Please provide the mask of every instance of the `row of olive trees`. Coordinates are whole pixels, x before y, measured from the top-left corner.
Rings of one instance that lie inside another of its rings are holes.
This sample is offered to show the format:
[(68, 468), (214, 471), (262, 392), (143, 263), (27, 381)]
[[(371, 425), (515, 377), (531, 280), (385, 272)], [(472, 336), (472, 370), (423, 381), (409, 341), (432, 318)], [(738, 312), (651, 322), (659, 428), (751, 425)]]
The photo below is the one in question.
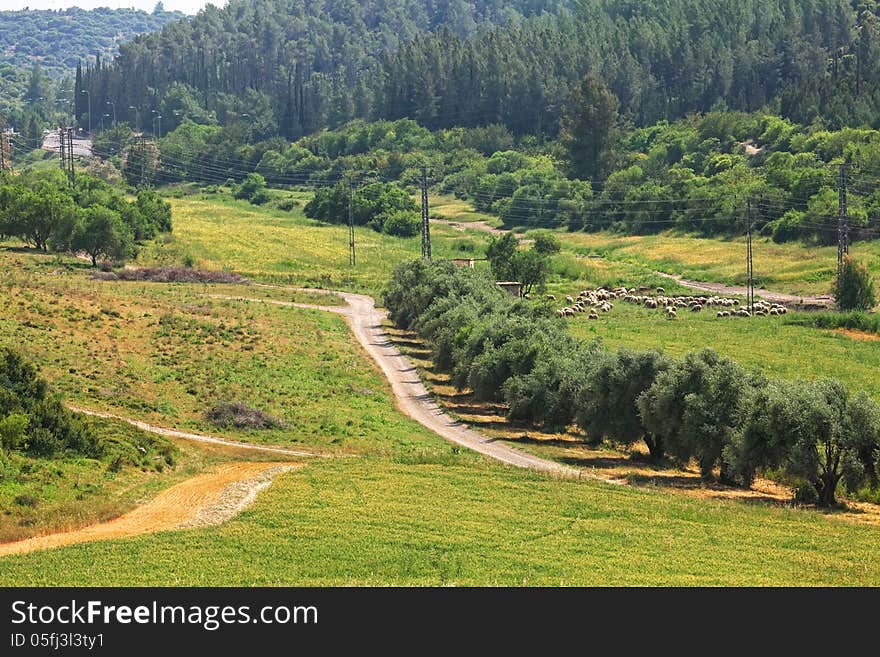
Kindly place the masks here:
[(23, 172), (19, 175), (3, 174), (0, 178), (0, 236), (16, 237), (42, 251), (54, 250), (88, 254), (94, 266), (99, 258), (121, 261), (132, 255), (137, 242), (153, 238), (157, 233), (171, 231), (171, 206), (152, 190), (142, 190), (134, 201), (128, 201), (121, 192), (100, 179), (85, 175), (77, 176), (75, 187), (71, 187), (60, 169)]
[(670, 457), (680, 464), (695, 460), (706, 478), (717, 470), (724, 483), (750, 486), (759, 470), (782, 472), (804, 495), (824, 505), (834, 504), (840, 482), (851, 492), (865, 486), (877, 487), (880, 462), (880, 408), (863, 393), (853, 394), (838, 381), (794, 382), (772, 381), (706, 349), (675, 360), (659, 352), (610, 351), (572, 338), (548, 305), (509, 298), (483, 273), (442, 262), (413, 261), (398, 266), (383, 296), (395, 326), (418, 332), (430, 344), (436, 369), (449, 373), (458, 389), (471, 389), (477, 399), (507, 403), (508, 418), (555, 432), (575, 424), (592, 444), (607, 440), (626, 447), (643, 440), (655, 461)]

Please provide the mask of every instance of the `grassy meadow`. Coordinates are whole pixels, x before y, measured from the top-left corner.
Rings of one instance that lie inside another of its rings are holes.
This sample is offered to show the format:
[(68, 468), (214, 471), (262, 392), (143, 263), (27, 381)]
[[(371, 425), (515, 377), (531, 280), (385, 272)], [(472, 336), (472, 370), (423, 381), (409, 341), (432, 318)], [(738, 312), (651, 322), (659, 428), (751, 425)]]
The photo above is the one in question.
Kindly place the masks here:
[[(300, 208), (286, 211), (268, 207), (259, 207), (221, 195), (189, 195), (171, 199), (175, 226), (173, 237), (157, 241), (141, 253), (139, 263), (161, 265), (187, 263), (199, 268), (228, 269), (256, 281), (348, 290), (378, 295), (395, 265), (404, 260), (419, 257), (421, 249), (420, 237), (402, 238), (385, 235), (364, 227), (355, 227), (356, 267), (349, 265), (348, 226), (327, 225), (307, 219)], [(436, 257), (465, 257), (478, 251), (487, 238), (485, 234), (466, 234), (449, 227), (437, 226), (432, 228), (432, 251)]]
[(0, 559), (0, 583), (41, 585), (337, 585), (880, 585), (880, 562), (873, 557), (880, 548), (880, 535), (875, 528), (827, 518), (813, 512), (692, 499), (671, 493), (583, 481), (561, 481), (493, 465), (477, 466), (393, 463), (388, 461), (349, 460), (312, 462), (303, 469), (283, 475), (244, 513), (219, 527), (162, 533), (125, 540), (86, 544)]
[[(343, 318), (321, 311), (212, 298), (221, 295), (326, 303), (326, 295), (313, 295), (242, 285), (173, 284), (91, 280), (88, 266), (71, 258), (41, 255), (7, 248), (0, 251), (0, 302), (6, 310), (0, 329), (0, 344), (20, 347), (42, 367), (42, 374), (68, 401), (86, 408), (110, 412), (163, 426), (214, 434), (238, 440), (302, 447), (316, 451), (389, 455), (448, 449), (447, 445), (397, 411), (385, 379), (352, 339)], [(261, 430), (215, 427), (204, 414), (217, 403), (242, 401), (283, 421), (283, 428)]]
[(590, 321), (585, 314), (578, 314), (567, 320), (572, 334), (586, 340), (600, 339), (608, 348), (626, 347), (638, 350), (659, 349), (676, 356), (704, 347), (710, 347), (750, 369), (759, 369), (771, 377), (793, 379), (839, 378), (855, 390), (865, 390), (880, 402), (880, 379), (876, 376), (880, 366), (880, 346), (872, 335), (820, 329), (794, 324), (798, 315), (745, 318), (716, 318), (714, 310), (710, 308), (700, 313), (691, 313), (683, 309), (676, 320), (668, 322), (664, 312), (617, 302), (611, 312), (601, 314), (598, 321)]
[[(681, 276), (690, 280), (720, 283), (743, 286), (746, 282), (745, 252), (746, 246), (744, 238), (706, 239), (667, 233), (647, 236), (625, 236), (612, 233), (559, 233), (566, 250), (578, 255), (600, 255), (610, 262), (634, 265)], [(825, 295), (830, 293), (837, 266), (837, 246), (825, 247), (805, 246), (798, 243), (776, 244), (765, 238), (755, 239), (753, 253), (756, 286), (796, 295)], [(880, 241), (853, 244), (852, 255), (864, 262), (875, 275), (880, 275)]]
[[(0, 245), (0, 344), (19, 346), (41, 365), (43, 376), (72, 403), (157, 424), (245, 441), (293, 446), (352, 458), (310, 460), (302, 469), (280, 476), (245, 513), (220, 526), (78, 545), (0, 559), (0, 585), (615, 585), (879, 585), (877, 526), (858, 521), (857, 513), (826, 515), (758, 497), (747, 503), (676, 491), (633, 476), (639, 487), (605, 485), (591, 480), (565, 481), (496, 465), (444, 441), (398, 412), (385, 378), (358, 347), (341, 317), (318, 311), (215, 298), (225, 296), (325, 304), (334, 302), (325, 296), (252, 285), (169, 284), (92, 280), (86, 263), (72, 258), (38, 254), (7, 242)], [(183, 265), (234, 271), (256, 282), (340, 288), (377, 295), (397, 261), (419, 256), (419, 238), (404, 240), (358, 228), (358, 266), (348, 266), (347, 227), (316, 225), (294, 210), (257, 207), (216, 195), (189, 194), (173, 198), (175, 231), (142, 249), (136, 265)], [(607, 346), (657, 347), (676, 354), (707, 345), (772, 375), (810, 378), (831, 372), (880, 399), (880, 386), (871, 379), (880, 362), (874, 343), (773, 318), (722, 321), (707, 312), (667, 322), (659, 312), (618, 304), (594, 323), (579, 315), (569, 321), (572, 333), (585, 339), (600, 338)], [(34, 464), (31, 480), (0, 483), (0, 507), (24, 493), (40, 498), (38, 507), (15, 509), (0, 525), (0, 540), (112, 516), (219, 460), (242, 456), (178, 442), (179, 464), (162, 472), (131, 469), (114, 475), (98, 464), (60, 459)], [(623, 249), (623, 237), (560, 234), (565, 249), (556, 259), (550, 291), (558, 295), (598, 284), (663, 285), (670, 293), (684, 289), (653, 274), (655, 269), (678, 272), (643, 244), (634, 253)], [(532, 451), (601, 472), (604, 464), (630, 457), (603, 449), (585, 456), (555, 436), (539, 440), (501, 422), (486, 408), (481, 416), (460, 414), (489, 435)], [(216, 403), (240, 400), (283, 421), (283, 427), (261, 431), (214, 426), (204, 415)], [(731, 255), (714, 269), (691, 243), (682, 274), (712, 281), (735, 275), (737, 243), (698, 240)], [(488, 235), (438, 226), (433, 231), (435, 256), (480, 254)], [(425, 372), (429, 385), (452, 410), (461, 398)], [(467, 209), (446, 198), (436, 211), (467, 214)], [(799, 262), (796, 247), (787, 247), (778, 267)], [(128, 426), (108, 421), (103, 431), (128, 431)], [(682, 479), (681, 471), (652, 473)]]

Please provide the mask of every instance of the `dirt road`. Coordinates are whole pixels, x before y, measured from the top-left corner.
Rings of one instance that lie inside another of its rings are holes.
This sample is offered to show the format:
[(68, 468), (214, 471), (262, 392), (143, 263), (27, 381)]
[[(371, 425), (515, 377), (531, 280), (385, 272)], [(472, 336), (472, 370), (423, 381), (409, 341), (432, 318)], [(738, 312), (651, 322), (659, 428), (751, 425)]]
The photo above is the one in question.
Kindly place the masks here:
[[(797, 304), (833, 307), (835, 301), (829, 296), (801, 296), (771, 291), (761, 288), (755, 288), (755, 295), (768, 301), (781, 304)], [(733, 295), (744, 296), (748, 293), (746, 287), (733, 286), (717, 283), (711, 283), (692, 281), (677, 275), (656, 271), (655, 274), (674, 281), (682, 285), (693, 289), (721, 295)]]
[(232, 441), (202, 434), (197, 434), (156, 426), (140, 421), (108, 413), (81, 408), (71, 404), (66, 404), (70, 410), (92, 416), (123, 421), (144, 431), (163, 436), (211, 444), (238, 449), (265, 452), (298, 457), (326, 457), (330, 455), (319, 453)]
[(469, 229), (487, 233), (494, 235), (501, 235), (508, 232), (506, 229), (494, 227), (483, 221), (464, 222), (460, 222), (435, 218), (431, 218), (431, 223), (447, 226), (456, 230), (463, 231)]
[(79, 529), (51, 534), (0, 545), (0, 556), (16, 554), (92, 541), (115, 539), (162, 531), (220, 524), (238, 514), (253, 502), (259, 492), (269, 486), (275, 476), (301, 466), (297, 463), (265, 462), (261, 463), (237, 462), (222, 465), (214, 471), (193, 477), (167, 489), (145, 504), (113, 520)]
[(407, 415), (445, 439), (499, 461), (515, 466), (571, 478), (595, 478), (611, 483), (619, 482), (596, 477), (587, 472), (528, 454), (486, 437), (446, 414), (424, 386), (415, 367), (392, 343), (381, 326), (386, 314), (376, 309), (374, 299), (366, 295), (305, 288), (287, 288), (293, 291), (302, 291), (339, 295), (349, 306), (323, 306), (299, 303), (218, 295), (208, 295), (216, 298), (265, 303), (282, 306), (314, 309), (337, 313), (344, 317), (361, 345), (379, 366), (390, 383), (400, 409)]

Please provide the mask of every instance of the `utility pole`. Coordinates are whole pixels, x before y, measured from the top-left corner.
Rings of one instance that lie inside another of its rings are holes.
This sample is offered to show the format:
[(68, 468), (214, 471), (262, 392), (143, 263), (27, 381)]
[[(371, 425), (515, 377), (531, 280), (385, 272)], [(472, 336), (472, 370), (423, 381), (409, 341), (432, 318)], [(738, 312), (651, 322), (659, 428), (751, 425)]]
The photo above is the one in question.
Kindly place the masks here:
[(137, 153), (139, 154), (140, 164), (140, 180), (139, 187), (142, 189), (146, 188), (146, 170), (147, 148), (147, 139), (145, 135), (141, 134), (136, 138), (137, 142)]
[(747, 308), (751, 317), (754, 317), (754, 280), (753, 259), (752, 236), (752, 209), (751, 200), (747, 200)]
[(849, 250), (849, 231), (847, 213), (847, 164), (841, 164), (839, 170), (838, 190), (839, 198), (838, 227), (838, 264), (837, 287), (837, 296), (839, 300), (841, 290), (841, 278), (843, 270), (844, 256), (848, 254)]
[(59, 126), (58, 130), (60, 149), (59, 148), (60, 160), (60, 164), (62, 171), (67, 172), (66, 142), (66, 128)]
[(81, 90), (81, 94), (86, 94), (88, 98), (88, 126), (89, 136), (91, 139), (92, 125), (92, 121), (91, 98), (89, 90)]
[(424, 165), (421, 168), (421, 210), (422, 232), (422, 257), (430, 260), (432, 256), (431, 249), (428, 202), (427, 179), (427, 171)]
[(8, 146), (7, 137), (5, 132), (5, 128), (0, 125), (0, 171), (3, 171), (7, 169), (7, 154)]
[(353, 218), (353, 192), (351, 183), (349, 181), (348, 192), (349, 196), (348, 211), (349, 241), (349, 246), (350, 266), (356, 266), (355, 242)]
[(75, 172), (74, 161), (73, 138), (73, 134), (74, 128), (71, 126), (66, 128), (66, 135), (64, 133), (61, 134), (62, 144), (65, 137), (66, 136), (67, 142), (66, 154), (67, 158), (67, 171), (70, 183), (72, 187), (75, 187)]

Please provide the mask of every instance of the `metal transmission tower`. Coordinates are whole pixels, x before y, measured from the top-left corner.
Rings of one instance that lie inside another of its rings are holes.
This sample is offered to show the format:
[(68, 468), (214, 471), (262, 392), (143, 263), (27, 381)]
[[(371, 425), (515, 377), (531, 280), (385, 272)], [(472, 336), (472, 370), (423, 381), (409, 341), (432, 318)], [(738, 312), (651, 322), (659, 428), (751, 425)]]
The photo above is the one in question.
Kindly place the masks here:
[(1, 126), (0, 129), (0, 171), (6, 170), (8, 166), (7, 158), (8, 148), (7, 136), (5, 132)]
[(837, 286), (837, 296), (839, 300), (841, 289), (841, 278), (843, 270), (844, 257), (849, 253), (849, 232), (847, 212), (847, 164), (841, 164), (839, 170), (838, 190), (839, 198), (838, 227), (838, 263)]
[(70, 186), (75, 186), (75, 176), (73, 156), (73, 127), (59, 127), (59, 141), (60, 147), (59, 151), (60, 157), (60, 164), (62, 171), (66, 173)]
[(355, 238), (353, 216), (353, 191), (351, 183), (349, 181), (348, 190), (348, 216), (349, 238), (349, 258), (351, 267), (356, 265)]
[(424, 165), (421, 168), (421, 209), (422, 257), (430, 260), (432, 256), (431, 247), (428, 201), (427, 180), (427, 171)]

